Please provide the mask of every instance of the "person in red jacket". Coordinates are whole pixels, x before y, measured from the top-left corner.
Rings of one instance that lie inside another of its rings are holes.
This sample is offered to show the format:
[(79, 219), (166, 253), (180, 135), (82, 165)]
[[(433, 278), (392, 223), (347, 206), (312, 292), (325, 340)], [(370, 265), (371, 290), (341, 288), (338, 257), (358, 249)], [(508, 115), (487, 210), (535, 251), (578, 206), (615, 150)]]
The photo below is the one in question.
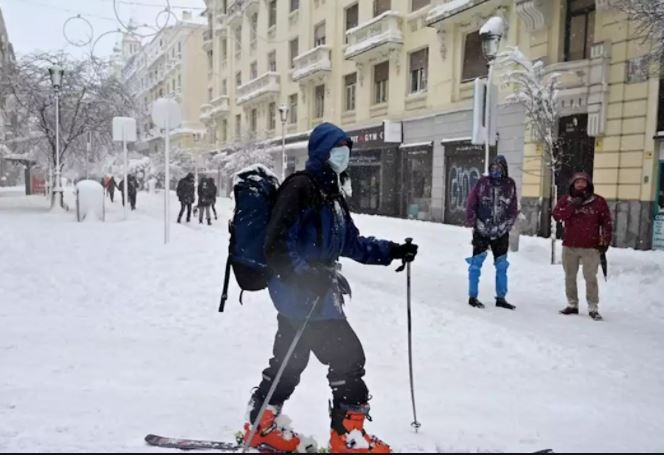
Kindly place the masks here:
[(602, 254), (606, 253), (612, 240), (612, 222), (611, 215), (606, 199), (594, 193), (594, 186), (588, 174), (584, 173), (578, 173), (573, 177), (570, 187), (570, 194), (560, 199), (554, 210), (553, 216), (558, 221), (564, 223), (563, 256), (563, 264), (565, 272), (568, 307), (560, 312), (565, 315), (579, 314), (579, 303), (577, 283), (577, 277), (580, 265), (583, 265), (583, 272), (587, 287), (587, 298), (591, 318), (598, 321), (603, 319), (599, 313), (599, 289), (597, 276)]

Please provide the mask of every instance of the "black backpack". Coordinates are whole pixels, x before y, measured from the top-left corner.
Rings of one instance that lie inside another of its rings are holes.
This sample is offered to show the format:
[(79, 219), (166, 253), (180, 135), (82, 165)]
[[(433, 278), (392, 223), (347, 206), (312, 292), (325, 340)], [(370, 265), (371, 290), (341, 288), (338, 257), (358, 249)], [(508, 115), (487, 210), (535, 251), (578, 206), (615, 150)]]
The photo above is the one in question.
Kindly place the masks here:
[[(233, 217), (229, 224), (230, 237), (228, 258), (226, 264), (224, 284), (219, 311), (223, 312), (227, 301), (231, 269), (241, 290), (240, 302), (242, 303), (242, 294), (246, 291), (252, 292), (266, 289), (271, 278), (271, 271), (268, 266), (265, 254), (265, 240), (272, 210), (278, 196), (279, 180), (272, 172), (262, 165), (258, 164), (237, 173), (234, 179), (235, 208)], [(286, 181), (298, 175), (306, 175), (318, 188), (318, 184), (308, 172), (298, 172), (288, 177)]]

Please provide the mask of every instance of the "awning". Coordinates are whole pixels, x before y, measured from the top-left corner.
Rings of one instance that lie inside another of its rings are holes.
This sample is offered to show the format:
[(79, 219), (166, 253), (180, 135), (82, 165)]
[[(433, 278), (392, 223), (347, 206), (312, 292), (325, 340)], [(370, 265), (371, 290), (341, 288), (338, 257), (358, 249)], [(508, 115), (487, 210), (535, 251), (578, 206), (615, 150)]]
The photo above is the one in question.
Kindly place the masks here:
[(429, 149), (433, 148), (433, 141), (429, 141), (427, 142), (409, 143), (405, 143), (400, 145), (400, 150), (406, 151), (420, 149)]
[[(301, 141), (299, 142), (291, 143), (285, 145), (285, 151), (300, 150), (308, 150), (308, 141)], [(281, 152), (283, 146), (279, 145), (280, 146), (273, 146), (268, 148), (267, 151), (271, 153)]]

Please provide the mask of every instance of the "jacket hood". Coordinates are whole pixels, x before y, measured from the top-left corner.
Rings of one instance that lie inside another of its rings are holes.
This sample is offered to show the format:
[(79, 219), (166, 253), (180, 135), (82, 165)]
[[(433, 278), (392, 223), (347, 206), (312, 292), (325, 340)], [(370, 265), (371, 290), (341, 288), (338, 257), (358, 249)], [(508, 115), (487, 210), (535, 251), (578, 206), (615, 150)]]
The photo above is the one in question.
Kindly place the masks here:
[(577, 172), (573, 177), (570, 182), (569, 190), (570, 194), (573, 192), (575, 183), (579, 180), (585, 180), (588, 182), (588, 186), (590, 194), (594, 194), (594, 185), (592, 179), (588, 173), (584, 172)]

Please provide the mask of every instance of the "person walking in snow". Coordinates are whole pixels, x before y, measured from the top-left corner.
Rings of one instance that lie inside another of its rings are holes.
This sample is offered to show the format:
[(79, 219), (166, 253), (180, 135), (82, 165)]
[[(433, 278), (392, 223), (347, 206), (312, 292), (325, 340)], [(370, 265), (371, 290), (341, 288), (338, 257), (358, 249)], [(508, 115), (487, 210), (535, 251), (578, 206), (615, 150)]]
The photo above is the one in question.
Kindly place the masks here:
[(201, 225), (205, 214), (207, 221), (208, 225), (212, 224), (211, 220), (210, 207), (212, 203), (210, 192), (210, 187), (209, 182), (207, 178), (204, 177), (200, 179), (198, 187), (198, 200), (199, 218), (199, 222)]
[(253, 394), (249, 406), (249, 422), (245, 424), (245, 443), (249, 438), (252, 424), (256, 422), (261, 407), (294, 338), (315, 303), (319, 305), (289, 361), (264, 414), (258, 425), (258, 432), (250, 444), (251, 448), (267, 447), (276, 452), (295, 452), (300, 442), (299, 436), (282, 427), (277, 419), (284, 404), (293, 393), (312, 353), (329, 368), (328, 380), (333, 394), (330, 447), (331, 453), (389, 453), (389, 446), (364, 432), (364, 423), (369, 414), (369, 392), (363, 380), (365, 373), (365, 356), (361, 342), (347, 320), (343, 310), (344, 295), (350, 295), (350, 285), (338, 272), (337, 262), (340, 257), (347, 257), (361, 263), (388, 266), (395, 258), (413, 262), (418, 250), (415, 244), (399, 244), (361, 236), (353, 221), (345, 198), (340, 188), (341, 177), (348, 167), (352, 142), (346, 133), (332, 124), (324, 123), (312, 132), (308, 145), (309, 157), (305, 171), (288, 178), (279, 190), (267, 230), (265, 249), (268, 265), (274, 275), (268, 287), (278, 314), (278, 328), (274, 344), (274, 355), (263, 375), (263, 380)]
[(176, 193), (181, 204), (181, 209), (176, 223), (181, 223), (182, 217), (186, 209), (187, 213), (187, 224), (191, 221), (192, 206), (195, 199), (195, 183), (193, 174), (190, 173), (179, 181), (177, 186)]
[(209, 188), (210, 207), (211, 209), (215, 220), (218, 220), (218, 215), (216, 210), (216, 206), (217, 194), (218, 190), (214, 179), (211, 177), (208, 178)]
[(509, 177), (507, 160), (502, 156), (497, 156), (490, 167), (490, 174), (481, 178), (470, 194), (468, 199), (466, 215), (467, 226), (473, 228), (473, 256), (466, 259), (469, 266), (469, 305), (481, 309), (485, 307), (479, 300), (479, 284), (482, 266), (488, 255), (487, 251), (490, 247), (493, 254), (496, 271), (496, 307), (514, 310), (515, 306), (507, 302), (506, 298), (508, 290), (508, 266), (509, 234), (518, 216), (518, 202), (515, 181)]
[[(136, 209), (137, 196), (138, 186), (138, 181), (134, 175), (129, 175), (127, 182), (127, 189), (128, 197), (130, 205), (132, 211)], [(124, 178), (117, 186), (121, 193), (122, 197), (122, 202), (123, 206), (125, 205), (124, 184)]]
[(604, 198), (594, 193), (594, 186), (589, 175), (585, 173), (578, 173), (573, 178), (570, 184), (569, 194), (560, 199), (554, 210), (553, 216), (559, 222), (564, 223), (563, 258), (568, 306), (561, 313), (565, 315), (579, 315), (579, 301), (577, 283), (578, 268), (583, 265), (583, 273), (586, 283), (589, 312), (591, 318), (598, 321), (602, 320), (599, 310), (599, 287), (597, 277), (601, 260), (601, 255), (606, 253), (612, 240), (612, 217), (607, 203)]

